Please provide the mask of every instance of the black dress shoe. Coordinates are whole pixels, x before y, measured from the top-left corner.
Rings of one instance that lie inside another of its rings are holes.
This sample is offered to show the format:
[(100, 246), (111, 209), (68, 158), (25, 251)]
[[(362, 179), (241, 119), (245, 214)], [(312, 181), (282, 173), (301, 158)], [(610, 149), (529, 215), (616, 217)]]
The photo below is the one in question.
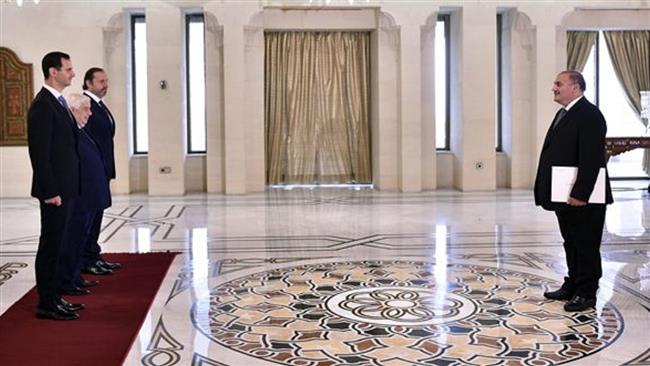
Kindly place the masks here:
[(596, 304), (596, 298), (591, 298), (583, 297), (579, 295), (575, 295), (571, 300), (564, 305), (564, 310), (568, 312), (577, 312), (585, 310), (589, 308), (594, 308)]
[(573, 292), (570, 291), (564, 288), (561, 288), (555, 291), (544, 292), (544, 297), (548, 299), (555, 300), (571, 300), (573, 297)]
[(113, 270), (121, 268), (121, 264), (116, 262), (111, 262), (101, 259), (95, 264), (107, 269)]
[(113, 273), (114, 272), (110, 269), (105, 268), (97, 265), (93, 265), (93, 266), (83, 268), (81, 271), (82, 273), (96, 275), (108, 275)]
[(74, 312), (70, 312), (64, 309), (63, 305), (58, 305), (53, 309), (44, 309), (38, 308), (36, 313), (36, 317), (40, 319), (61, 320), (75, 320), (79, 318), (78, 314)]
[(83, 279), (79, 285), (79, 287), (91, 287), (95, 286), (99, 284), (99, 281), (93, 280), (87, 280)]
[(85, 304), (79, 303), (71, 303), (60, 297), (59, 301), (59, 305), (60, 305), (67, 311), (72, 313), (81, 310), (85, 308)]
[(78, 296), (90, 294), (90, 291), (84, 288), (78, 287), (62, 290), (59, 292), (64, 295), (74, 296)]

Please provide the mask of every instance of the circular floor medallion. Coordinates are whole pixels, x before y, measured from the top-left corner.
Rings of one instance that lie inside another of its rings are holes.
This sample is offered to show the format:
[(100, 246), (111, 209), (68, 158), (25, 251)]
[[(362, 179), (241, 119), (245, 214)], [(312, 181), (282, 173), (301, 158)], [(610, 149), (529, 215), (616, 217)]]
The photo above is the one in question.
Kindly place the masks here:
[(367, 289), (363, 288), (342, 292), (331, 297), (326, 303), (327, 309), (338, 315), (355, 321), (386, 325), (402, 325), (407, 326), (430, 325), (443, 323), (461, 319), (475, 312), (476, 308), (473, 302), (452, 293), (441, 292), (433, 289), (414, 287), (375, 287)]
[(597, 312), (565, 313), (561, 302), (543, 299), (542, 291), (558, 286), (555, 282), (532, 274), (485, 266), (451, 263), (441, 268), (430, 262), (397, 260), (308, 264), (259, 272), (218, 285), (210, 291), (210, 297), (197, 300), (192, 309), (193, 324), (198, 330), (222, 346), (257, 359), (287, 365), (336, 365), (340, 364), (375, 365), (395, 363), (413, 365), (475, 365), (479, 364), (538, 365), (555, 365), (577, 360), (600, 350), (614, 342), (623, 329), (623, 320), (613, 305), (607, 304)]

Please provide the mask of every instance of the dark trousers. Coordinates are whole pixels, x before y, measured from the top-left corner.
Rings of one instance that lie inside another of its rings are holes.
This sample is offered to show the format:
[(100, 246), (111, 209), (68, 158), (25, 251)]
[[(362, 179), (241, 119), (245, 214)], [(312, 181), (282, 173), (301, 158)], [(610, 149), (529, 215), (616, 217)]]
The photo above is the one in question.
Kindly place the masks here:
[(40, 202), (41, 228), (39, 242), (35, 262), (36, 285), (39, 298), (38, 307), (42, 309), (49, 310), (54, 309), (60, 296), (57, 289), (58, 285), (58, 276), (60, 255), (66, 244), (64, 240), (64, 232), (73, 213), (75, 200), (66, 198), (61, 206), (56, 206)]
[(564, 247), (568, 270), (568, 276), (565, 280), (563, 287), (577, 295), (589, 298), (595, 298), (602, 271), (600, 248), (605, 218), (606, 205), (590, 205), (585, 207), (556, 212), (561, 233), (564, 240)]
[(86, 243), (83, 250), (83, 257), (81, 265), (83, 269), (84, 268), (93, 266), (97, 261), (101, 259), (100, 252), (101, 254), (101, 249), (98, 243), (99, 236), (100, 234), (103, 216), (103, 210), (94, 213), (90, 227), (87, 237)]
[(62, 250), (59, 262), (59, 290), (70, 290), (81, 285), (81, 274), (82, 256), (89, 234), (92, 221), (96, 214), (96, 212), (84, 210), (80, 208), (75, 210), (68, 222), (64, 235), (64, 241), (66, 244)]

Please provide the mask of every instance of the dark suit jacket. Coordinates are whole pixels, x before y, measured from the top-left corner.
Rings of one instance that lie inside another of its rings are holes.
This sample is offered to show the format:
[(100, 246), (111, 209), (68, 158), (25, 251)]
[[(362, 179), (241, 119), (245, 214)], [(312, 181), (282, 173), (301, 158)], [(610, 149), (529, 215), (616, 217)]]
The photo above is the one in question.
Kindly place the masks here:
[(109, 110), (101, 107), (95, 100), (90, 97), (91, 101), (91, 110), (92, 114), (89, 119), (85, 127), (85, 129), (93, 138), (95, 142), (99, 145), (106, 168), (106, 174), (109, 179), (114, 179), (116, 176), (114, 154), (114, 145), (113, 138), (115, 134), (115, 127), (114, 120)]
[(76, 211), (81, 212), (93, 213), (104, 209), (110, 206), (111, 202), (108, 180), (101, 152), (97, 144), (83, 128), (79, 133), (78, 146), (80, 158), (81, 174), (81, 183), (80, 200), (77, 201)]
[(77, 150), (78, 128), (69, 113), (47, 89), (42, 88), (33, 100), (28, 112), (28, 147), (33, 173), (31, 195), (41, 201), (58, 195), (64, 199), (69, 198), (76, 198), (79, 194), (80, 185), (79, 170), (79, 158)]
[[(605, 150), (606, 122), (598, 108), (582, 97), (567, 113), (555, 128), (551, 126), (547, 133), (540, 156), (534, 189), (535, 203), (548, 210), (569, 210), (574, 208), (564, 203), (557, 203), (551, 202), (551, 174), (552, 166), (567, 166), (578, 167), (577, 177), (570, 195), (578, 200), (587, 201), (591, 194), (600, 168), (606, 166)], [(613, 203), (609, 179), (607, 175), (606, 180), (606, 203)]]

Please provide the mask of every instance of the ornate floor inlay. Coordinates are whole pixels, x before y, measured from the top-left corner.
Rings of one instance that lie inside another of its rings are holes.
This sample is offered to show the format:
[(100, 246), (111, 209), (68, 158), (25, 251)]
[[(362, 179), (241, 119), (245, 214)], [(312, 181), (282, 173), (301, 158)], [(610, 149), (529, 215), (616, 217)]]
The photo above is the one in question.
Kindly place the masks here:
[[(179, 251), (123, 364), (127, 365), (174, 366), (354, 365), (544, 365), (633, 366), (650, 365), (650, 201), (646, 182), (639, 182), (639, 190), (614, 191), (615, 204), (608, 206), (602, 246), (603, 276), (600, 281), (597, 310), (578, 313), (564, 312), (561, 301), (548, 301), (541, 296), (544, 289), (555, 288), (567, 272), (556, 216), (535, 206), (531, 191), (463, 192), (441, 190), (419, 193), (403, 193), (348, 189), (313, 189), (273, 190), (245, 195), (194, 194), (172, 197), (139, 195), (113, 196), (113, 206), (105, 212), (100, 241), (104, 252)], [(33, 268), (40, 230), (40, 215), (36, 199), (0, 199), (0, 313), (5, 311), (35, 285)], [(630, 182), (613, 182), (613, 186), (628, 186)]]
[(579, 359), (607, 347), (616, 339), (623, 329), (623, 320), (616, 308), (609, 304), (602, 306), (598, 312), (565, 313), (560, 302), (546, 300), (541, 295), (545, 289), (556, 286), (556, 282), (531, 274), (479, 265), (399, 260), (373, 260), (301, 265), (256, 273), (227, 282), (212, 289), (209, 298), (199, 299), (192, 308), (193, 323), (198, 330), (220, 345), (258, 359), (287, 365), (382, 364), (425, 365), (476, 365), (501, 364), (554, 365)]
[(4, 264), (0, 266), (0, 286), (1, 286), (12, 278), (16, 274), (18, 273), (18, 269), (24, 268), (28, 266), (27, 263), (14, 262), (10, 262)]
[(413, 287), (388, 287), (382, 286), (368, 289), (358, 289), (342, 292), (329, 298), (325, 305), (327, 309), (339, 316), (360, 322), (365, 322), (374, 324), (414, 326), (439, 324), (462, 319), (472, 314), (477, 310), (474, 303), (462, 297), (452, 293), (438, 293), (433, 289)]

